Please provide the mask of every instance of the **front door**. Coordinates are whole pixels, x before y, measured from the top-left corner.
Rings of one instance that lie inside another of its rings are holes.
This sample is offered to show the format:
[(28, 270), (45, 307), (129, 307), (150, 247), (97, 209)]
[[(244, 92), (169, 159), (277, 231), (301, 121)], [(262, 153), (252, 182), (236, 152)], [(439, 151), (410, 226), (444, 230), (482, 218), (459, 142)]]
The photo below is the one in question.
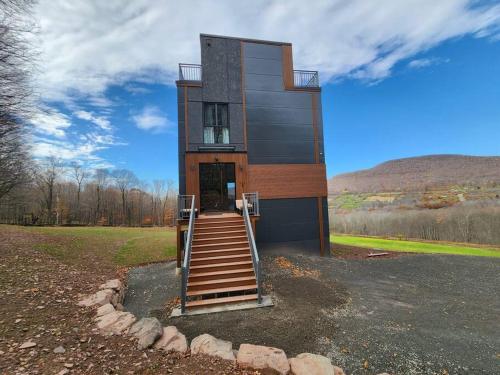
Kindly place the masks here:
[(201, 211), (233, 211), (235, 208), (235, 191), (236, 187), (235, 174), (235, 163), (200, 163), (199, 167), (200, 195), (200, 207)]

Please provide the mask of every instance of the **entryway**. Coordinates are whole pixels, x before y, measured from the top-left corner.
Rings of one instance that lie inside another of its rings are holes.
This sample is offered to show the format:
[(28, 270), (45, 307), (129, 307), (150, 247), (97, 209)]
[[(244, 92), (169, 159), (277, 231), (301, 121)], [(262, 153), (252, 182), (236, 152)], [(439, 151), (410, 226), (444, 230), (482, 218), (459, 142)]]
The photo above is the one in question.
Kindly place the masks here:
[(199, 163), (199, 170), (200, 192), (200, 211), (206, 213), (216, 211), (235, 211), (236, 190), (235, 163)]

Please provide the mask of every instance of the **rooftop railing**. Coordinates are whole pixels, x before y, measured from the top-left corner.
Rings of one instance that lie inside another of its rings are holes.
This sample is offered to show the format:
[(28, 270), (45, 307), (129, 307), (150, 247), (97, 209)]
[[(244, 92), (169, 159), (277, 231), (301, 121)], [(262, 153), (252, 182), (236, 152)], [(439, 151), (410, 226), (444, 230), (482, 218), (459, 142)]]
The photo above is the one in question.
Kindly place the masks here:
[(294, 70), (294, 86), (301, 88), (319, 88), (319, 79), (318, 72), (316, 71)]
[[(300, 88), (319, 88), (319, 77), (317, 71), (294, 70), (294, 86)], [(179, 80), (184, 81), (202, 81), (202, 66), (198, 64), (179, 64)]]
[(201, 81), (202, 77), (202, 69), (201, 65), (197, 64), (179, 64), (179, 80), (192, 81)]

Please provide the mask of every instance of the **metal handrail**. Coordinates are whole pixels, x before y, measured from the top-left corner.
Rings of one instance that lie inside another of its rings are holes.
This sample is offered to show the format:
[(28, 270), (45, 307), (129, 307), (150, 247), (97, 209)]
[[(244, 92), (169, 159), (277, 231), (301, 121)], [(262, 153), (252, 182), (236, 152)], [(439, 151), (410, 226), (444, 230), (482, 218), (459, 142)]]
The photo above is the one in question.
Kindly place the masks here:
[(183, 63), (179, 64), (179, 80), (194, 81), (201, 81), (202, 79), (202, 69), (201, 65), (197, 64), (188, 64)]
[(247, 201), (247, 205), (248, 211), (250, 216), (258, 216), (260, 213), (258, 192), (253, 192), (255, 193), (244, 193), (244, 195)]
[(252, 257), (253, 266), (256, 277), (257, 284), (258, 304), (262, 304), (262, 288), (261, 269), (261, 265), (256, 245), (249, 214), (248, 207), (248, 203), (246, 195), (255, 194), (257, 193), (252, 193), (248, 194), (242, 193), (243, 207), (243, 214), (247, 235), (249, 240)]
[(184, 249), (184, 256), (183, 263), (181, 268), (182, 274), (181, 297), (181, 313), (185, 313), (185, 309), (187, 292), (187, 286), (189, 274), (189, 268), (191, 256), (192, 238), (193, 238), (195, 215), (195, 196), (191, 195), (191, 201), (190, 212), (188, 228)]
[(319, 86), (319, 76), (317, 71), (295, 70), (294, 71), (294, 86), (297, 87), (313, 87), (318, 88)]
[(178, 195), (177, 214), (177, 218), (180, 220), (184, 220), (189, 218), (191, 210), (191, 205), (192, 195)]

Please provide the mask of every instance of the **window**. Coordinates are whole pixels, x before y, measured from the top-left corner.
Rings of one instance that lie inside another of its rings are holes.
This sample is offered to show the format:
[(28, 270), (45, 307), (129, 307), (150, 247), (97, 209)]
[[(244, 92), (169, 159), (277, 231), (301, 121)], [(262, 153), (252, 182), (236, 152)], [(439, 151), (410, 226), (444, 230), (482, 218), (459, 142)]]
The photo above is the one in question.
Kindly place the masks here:
[(204, 144), (229, 144), (229, 132), (228, 109), (228, 105), (219, 103), (204, 103)]

